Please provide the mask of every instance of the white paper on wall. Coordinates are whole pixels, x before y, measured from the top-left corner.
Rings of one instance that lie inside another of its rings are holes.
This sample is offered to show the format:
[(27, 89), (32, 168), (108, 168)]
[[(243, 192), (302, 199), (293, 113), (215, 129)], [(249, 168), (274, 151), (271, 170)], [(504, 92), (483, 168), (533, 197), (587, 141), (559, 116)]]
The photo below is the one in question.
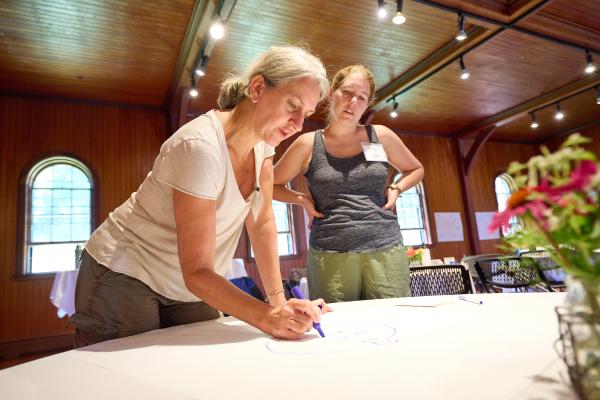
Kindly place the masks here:
[(493, 232), (488, 232), (488, 228), (495, 212), (494, 211), (490, 212), (475, 212), (479, 240), (493, 240), (501, 238), (500, 237), (498, 229)]
[(464, 241), (462, 223), (459, 212), (434, 212), (438, 242)]

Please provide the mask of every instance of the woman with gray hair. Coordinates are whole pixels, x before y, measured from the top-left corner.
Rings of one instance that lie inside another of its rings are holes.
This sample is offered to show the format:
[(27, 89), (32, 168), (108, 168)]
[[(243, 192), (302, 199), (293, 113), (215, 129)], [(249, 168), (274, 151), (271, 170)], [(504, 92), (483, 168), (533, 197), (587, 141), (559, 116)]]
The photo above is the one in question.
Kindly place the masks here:
[[(292, 300), (286, 302), (283, 292), (277, 247), (276, 229), (272, 207), (273, 168), (272, 161), (275, 146), (301, 129), (305, 118), (313, 113), (319, 101), (327, 94), (328, 86), (325, 69), (318, 58), (304, 50), (293, 46), (275, 46), (264, 53), (238, 77), (230, 76), (223, 82), (218, 102), (220, 109), (210, 111), (183, 126), (162, 145), (151, 171), (136, 192), (124, 203), (112, 212), (86, 243), (76, 289), (76, 312), (69, 321), (75, 328), (76, 347), (165, 327), (217, 318), (219, 310), (236, 317), (275, 337), (296, 340), (320, 320), (322, 301)], [(267, 297), (265, 302), (258, 301), (240, 290), (222, 277), (231, 266), (243, 223), (247, 228)]]

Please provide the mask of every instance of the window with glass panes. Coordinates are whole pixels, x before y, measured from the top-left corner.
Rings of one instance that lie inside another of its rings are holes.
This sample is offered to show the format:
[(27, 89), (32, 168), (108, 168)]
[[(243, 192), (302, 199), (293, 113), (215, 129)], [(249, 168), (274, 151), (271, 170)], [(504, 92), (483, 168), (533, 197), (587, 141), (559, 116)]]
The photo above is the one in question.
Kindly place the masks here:
[[(515, 186), (515, 185), (512, 179), (509, 175), (503, 173), (497, 176), (494, 182), (496, 199), (497, 201), (498, 211), (504, 211), (507, 205), (507, 201), (511, 195)], [(512, 216), (509, 220), (509, 226), (501, 231), (505, 235), (519, 229), (520, 225), (518, 220), (516, 216)]]
[(273, 208), (277, 230), (278, 250), (279, 255), (291, 255), (295, 254), (293, 241), (292, 230), (291, 205), (277, 201), (273, 201)]
[[(420, 246), (430, 244), (429, 236), (427, 226), (427, 214), (425, 208), (425, 203), (423, 187), (422, 183), (419, 184), (403, 192), (396, 201), (396, 212), (398, 223), (401, 229), (404, 246)], [(398, 175), (395, 179), (397, 181)]]
[[(274, 213), (277, 232), (278, 253), (280, 256), (293, 255), (295, 254), (295, 249), (292, 232), (293, 224), (291, 210), (291, 205), (273, 200), (272, 203)], [(250, 256), (254, 257), (252, 246), (250, 244)]]
[(77, 258), (85, 241), (89, 238), (92, 229), (93, 185), (91, 173), (80, 161), (67, 157), (52, 157), (39, 162), (30, 171), (27, 180), (25, 242), (24, 270), (26, 274), (42, 273), (76, 269)]

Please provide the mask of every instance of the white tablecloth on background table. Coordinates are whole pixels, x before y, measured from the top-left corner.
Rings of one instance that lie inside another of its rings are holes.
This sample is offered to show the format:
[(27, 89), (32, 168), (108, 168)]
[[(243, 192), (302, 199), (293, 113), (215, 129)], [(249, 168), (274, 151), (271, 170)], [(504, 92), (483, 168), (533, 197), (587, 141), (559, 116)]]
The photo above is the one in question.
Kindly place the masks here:
[(70, 271), (62, 271), (56, 273), (50, 295), (50, 299), (53, 305), (57, 307), (57, 314), (60, 319), (67, 315), (70, 316), (75, 313), (75, 303), (74, 305), (75, 289), (79, 270), (72, 270)]
[(232, 265), (230, 269), (225, 272), (224, 278), (229, 280), (248, 276), (245, 267), (244, 260), (237, 258), (232, 260)]
[[(566, 369), (554, 350), (554, 342), (558, 336), (558, 325), (554, 307), (564, 302), (564, 293), (470, 294), (468, 299), (484, 301), (482, 305), (459, 300), (458, 296), (404, 298), (332, 304), (334, 311), (323, 315), (321, 325), (326, 337), (321, 339), (313, 329), (297, 342), (277, 340), (232, 317), (157, 330), (47, 357), (0, 371), (0, 384), (3, 398), (36, 399), (41, 397), (52, 400), (126, 398), (162, 399), (265, 399), (265, 393), (284, 393), (287, 400), (304, 400), (308, 397), (358, 399), (499, 400), (559, 400), (576, 399), (565, 382)], [(56, 378), (58, 374), (70, 377), (67, 391), (64, 380)]]

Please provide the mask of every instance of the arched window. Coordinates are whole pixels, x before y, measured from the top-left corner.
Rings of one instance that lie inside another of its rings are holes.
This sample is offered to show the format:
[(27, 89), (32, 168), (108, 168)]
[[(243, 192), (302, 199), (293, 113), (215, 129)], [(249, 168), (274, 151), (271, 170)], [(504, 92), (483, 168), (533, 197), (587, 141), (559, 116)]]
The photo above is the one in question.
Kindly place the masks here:
[[(403, 238), (403, 242), (405, 246), (422, 246), (431, 243), (429, 231), (429, 224), (427, 218), (426, 206), (423, 183), (419, 184), (407, 190), (401, 194), (396, 201), (396, 211), (398, 223), (400, 226)], [(400, 175), (397, 175), (393, 181), (397, 181)]]
[[(494, 183), (497, 206), (498, 211), (504, 211), (507, 205), (507, 201), (516, 188), (516, 184), (511, 176), (505, 173), (503, 173), (496, 176)], [(509, 219), (509, 226), (501, 231), (504, 236), (521, 228), (520, 224), (516, 216), (514, 216)]]
[(32, 167), (27, 174), (25, 191), (24, 246), (23, 268), (25, 274), (32, 274), (74, 269), (83, 244), (89, 237), (92, 229), (93, 203), (93, 181), (91, 172), (82, 162), (69, 157), (57, 156), (44, 159)]

